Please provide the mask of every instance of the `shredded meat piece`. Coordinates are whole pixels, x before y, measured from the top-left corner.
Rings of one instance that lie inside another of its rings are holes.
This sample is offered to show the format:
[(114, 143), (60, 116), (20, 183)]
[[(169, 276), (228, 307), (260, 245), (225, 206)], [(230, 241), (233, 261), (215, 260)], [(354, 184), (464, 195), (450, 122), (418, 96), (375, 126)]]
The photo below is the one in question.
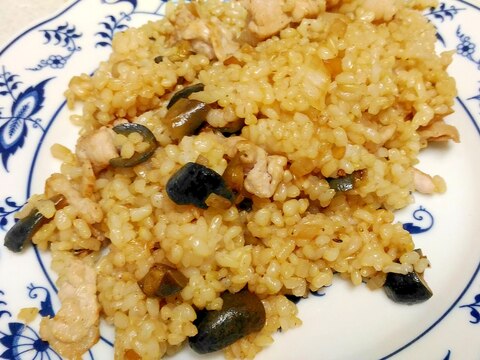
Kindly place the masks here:
[(362, 7), (369, 11), (374, 12), (375, 20), (379, 20), (390, 21), (397, 12), (397, 8), (394, 0), (365, 0)]
[(247, 28), (258, 38), (262, 40), (271, 37), (286, 27), (292, 22), (297, 23), (303, 19), (316, 17), (319, 13), (325, 10), (325, 2), (317, 0), (296, 0), (292, 9), (286, 9), (285, 0), (243, 0), (242, 4), (248, 11), (251, 18)]
[(413, 168), (414, 180), (414, 184), (416, 191), (417, 191), (424, 194), (432, 194), (436, 191), (436, 187), (431, 176), (415, 168)]
[(236, 147), (241, 154), (240, 159), (243, 163), (251, 167), (247, 170), (244, 182), (244, 186), (247, 191), (261, 198), (268, 198), (273, 196), (277, 187), (280, 183), (283, 177), (284, 169), (287, 163), (287, 159), (285, 157), (277, 155), (268, 155), (267, 152), (260, 147), (253, 144), (247, 141), (239, 141), (236, 145)]
[(248, 29), (260, 39), (265, 39), (277, 33), (284, 28), (290, 23), (290, 17), (282, 11), (283, 1), (275, 0), (246, 0), (242, 3), (248, 11), (251, 17), (251, 20), (248, 25)]
[(109, 160), (119, 156), (118, 152), (113, 141), (115, 133), (111, 128), (103, 127), (90, 134), (81, 137), (77, 142), (76, 153), (81, 162), (89, 161), (92, 165), (94, 172), (97, 173), (105, 168), (109, 165)]
[(77, 259), (73, 258), (68, 262), (57, 283), (59, 288), (58, 295), (62, 305), (54, 318), (43, 318), (40, 324), (40, 336), (45, 340), (59, 353), (63, 356), (69, 359), (80, 359), (82, 355), (98, 341), (99, 337), (99, 307), (96, 296), (96, 273), (94, 268)]
[(222, 61), (226, 59), (232, 54), (239, 49), (240, 45), (235, 41), (233, 33), (224, 27), (217, 21), (202, 18), (201, 13), (194, 7), (198, 6), (194, 3), (189, 6), (185, 6), (181, 7), (176, 16), (174, 22), (176, 39), (189, 41), (193, 51), (205, 55), (210, 59), (216, 58)]
[(101, 221), (103, 217), (103, 213), (99, 204), (89, 198), (83, 197), (77, 189), (75, 189), (65, 175), (56, 173), (50, 176), (46, 183), (46, 193), (61, 194), (66, 198), (67, 202), (77, 210), (80, 217), (90, 224), (97, 223)]
[(419, 129), (418, 132), (423, 140), (440, 142), (445, 141), (452, 140), (457, 143), (461, 142), (458, 130), (454, 126), (446, 124), (443, 120), (439, 120), (432, 122), (426, 126)]

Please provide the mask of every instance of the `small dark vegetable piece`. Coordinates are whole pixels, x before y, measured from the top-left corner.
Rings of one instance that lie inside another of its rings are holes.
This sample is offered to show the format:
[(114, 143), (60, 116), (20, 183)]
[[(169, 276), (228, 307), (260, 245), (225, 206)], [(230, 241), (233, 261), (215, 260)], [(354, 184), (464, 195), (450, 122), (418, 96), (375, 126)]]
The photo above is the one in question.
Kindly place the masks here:
[(366, 173), (366, 170), (358, 170), (350, 174), (345, 175), (337, 178), (327, 178), (330, 188), (335, 190), (337, 192), (345, 192), (354, 189), (356, 181), (362, 180)]
[(327, 178), (327, 180), (331, 189), (333, 189), (337, 192), (345, 192), (353, 189), (354, 187), (355, 182), (355, 178), (353, 174), (349, 174), (338, 178)]
[(226, 126), (225, 127), (215, 128), (216, 130), (221, 132), (223, 135), (227, 137), (231, 135), (238, 134), (240, 133), (242, 129), (245, 125), (244, 119), (239, 119), (230, 123)]
[(165, 265), (154, 265), (145, 276), (138, 283), (143, 292), (149, 297), (157, 297), (164, 298), (178, 293), (188, 284), (188, 280), (180, 271)]
[(194, 205), (205, 210), (208, 207), (205, 201), (211, 193), (221, 196), (232, 202), (233, 202), (234, 196), (230, 189), (228, 189), (223, 179), (219, 174), (207, 167), (197, 163), (190, 162), (185, 165), (176, 172), (168, 181), (166, 185), (166, 190), (168, 195), (172, 201), (179, 205)]
[(423, 302), (429, 299), (433, 294), (430, 288), (420, 275), (414, 271), (405, 275), (394, 273), (388, 273), (386, 279), (384, 286), (384, 290), (389, 298), (398, 303), (407, 304), (409, 305)]
[(158, 64), (163, 61), (163, 56), (157, 56), (154, 58), (154, 62), (157, 64)]
[(161, 121), (169, 128), (171, 137), (175, 140), (179, 140), (185, 136), (193, 135), (195, 132), (205, 120), (208, 112), (210, 108), (208, 104), (198, 101), (181, 98), (168, 110), (166, 117)]
[(251, 211), (253, 207), (253, 203), (252, 199), (248, 198), (244, 198), (237, 206), (239, 210), (244, 211), (250, 212)]
[[(4, 245), (10, 250), (14, 252), (20, 252), (27, 242), (31, 242), (33, 236), (40, 227), (50, 220), (46, 218), (36, 209), (33, 209), (25, 218), (18, 220), (5, 236), (4, 241)], [(65, 198), (59, 194), (51, 199), (57, 208), (64, 199)]]
[(132, 167), (137, 165), (146, 161), (151, 157), (158, 146), (158, 144), (152, 132), (146, 127), (142, 125), (134, 123), (126, 123), (115, 126), (111, 129), (119, 134), (127, 136), (131, 133), (137, 132), (143, 136), (143, 141), (149, 144), (147, 150), (141, 153), (135, 153), (131, 158), (125, 159), (127, 158), (118, 157), (110, 160), (110, 165), (114, 167)]
[(204, 84), (202, 83), (198, 83), (184, 88), (175, 93), (172, 97), (167, 105), (167, 109), (170, 109), (179, 99), (184, 98), (188, 98), (192, 93), (199, 92), (204, 90)]
[(240, 339), (252, 333), (260, 331), (264, 327), (266, 315), (264, 307), (261, 301), (256, 295), (251, 293), (247, 290), (243, 290), (235, 294), (228, 293), (228, 291), (222, 294), (223, 304), (222, 310), (212, 311), (203, 310), (197, 313), (197, 318), (194, 323), (198, 330), (197, 335), (189, 338), (189, 345), (195, 352), (203, 354), (213, 352), (222, 349)]
[(230, 188), (240, 193), (243, 189), (244, 185), (244, 176), (245, 178), (244, 170), (244, 166), (241, 161), (239, 153), (237, 153), (229, 162), (222, 176), (225, 181)]

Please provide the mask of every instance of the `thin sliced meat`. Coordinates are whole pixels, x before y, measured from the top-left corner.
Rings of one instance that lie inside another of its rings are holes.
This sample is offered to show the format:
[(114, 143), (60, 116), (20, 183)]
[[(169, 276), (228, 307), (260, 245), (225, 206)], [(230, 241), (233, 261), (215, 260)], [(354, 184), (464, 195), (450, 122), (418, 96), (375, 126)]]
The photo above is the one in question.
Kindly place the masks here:
[(96, 274), (95, 269), (78, 259), (72, 258), (66, 264), (57, 282), (59, 289), (58, 296), (62, 305), (60, 309), (53, 318), (43, 318), (40, 324), (40, 336), (45, 340), (60, 354), (64, 357), (70, 359), (80, 359), (82, 355), (98, 341), (99, 337), (99, 306), (96, 295), (97, 290), (96, 283)]
[(202, 18), (201, 13), (194, 2), (189, 5), (180, 7), (178, 12), (173, 21), (175, 29), (175, 36), (178, 41), (185, 40), (189, 41), (192, 50), (206, 56), (210, 59), (218, 58), (222, 62), (239, 49), (240, 45), (236, 41), (232, 32), (217, 21), (210, 19)]
[(80, 161), (84, 162), (89, 160), (95, 173), (97, 173), (105, 168), (109, 166), (109, 161), (114, 158), (119, 156), (118, 152), (114, 144), (114, 139), (115, 133), (111, 128), (103, 127), (90, 134), (81, 137), (77, 142), (76, 153)]
[(325, 11), (325, 2), (317, 0), (298, 0), (293, 3), (293, 7), (288, 8), (285, 0), (243, 0), (241, 4), (248, 10), (250, 18), (248, 25), (248, 30), (261, 40), (268, 38), (276, 34), (286, 27), (291, 23), (299, 23), (305, 18), (316, 18), (321, 12)]
[(437, 142), (441, 142), (445, 141), (452, 140), (457, 143), (461, 142), (458, 130), (453, 126), (445, 123), (444, 120), (439, 120), (432, 122), (426, 126), (419, 129), (418, 132), (423, 140), (430, 142), (434, 141)]

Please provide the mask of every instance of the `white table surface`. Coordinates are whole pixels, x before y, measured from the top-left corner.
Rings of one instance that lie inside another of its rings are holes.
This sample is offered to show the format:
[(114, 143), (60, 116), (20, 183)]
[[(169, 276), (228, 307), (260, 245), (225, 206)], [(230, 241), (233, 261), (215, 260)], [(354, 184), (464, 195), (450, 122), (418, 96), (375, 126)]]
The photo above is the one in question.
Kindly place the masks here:
[(8, 42), (15, 36), (19, 34), (25, 29), (52, 15), (62, 8), (67, 1), (68, 0), (0, 0), (0, 48), (4, 46)]

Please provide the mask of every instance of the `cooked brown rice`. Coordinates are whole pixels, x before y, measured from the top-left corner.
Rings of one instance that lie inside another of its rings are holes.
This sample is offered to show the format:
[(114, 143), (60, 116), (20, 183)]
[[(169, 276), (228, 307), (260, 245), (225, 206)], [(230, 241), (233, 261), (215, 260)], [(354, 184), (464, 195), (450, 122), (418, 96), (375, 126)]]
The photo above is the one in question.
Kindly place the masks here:
[[(96, 341), (98, 333), (86, 331), (86, 321), (97, 327), (99, 320), (69, 321), (67, 305), (71, 311), (87, 308), (115, 327), (115, 359), (158, 359), (179, 350), (187, 338), (196, 334), (195, 309), (221, 309), (223, 291), (237, 292), (246, 286), (261, 298), (266, 310), (267, 323), (259, 333), (251, 334), (225, 349), (227, 359), (252, 358), (264, 347), (272, 344), (274, 332), (300, 326), (296, 307), (285, 295), (305, 296), (332, 283), (335, 273), (356, 285), (366, 282), (372, 289), (382, 287), (387, 272), (423, 272), (429, 265), (427, 258), (418, 255), (411, 237), (394, 218), (393, 212), (413, 202), (412, 192), (422, 189), (413, 176), (418, 154), (433, 138), (432, 127), (443, 129), (441, 135), (458, 141), (458, 134), (442, 121), (452, 110), (456, 82), (445, 72), (453, 53), (435, 54), (435, 29), (422, 15), (420, 10), (435, 3), (427, 0), (349, 1), (272, 1), (289, 20), (264, 41), (254, 30), (256, 18), (238, 1), (207, 0), (188, 5), (167, 4), (167, 18), (115, 34), (112, 54), (92, 76), (84, 74), (73, 78), (66, 93), (69, 106), (82, 102), (83, 113), (71, 117), (86, 138), (102, 127), (131, 121), (149, 127), (160, 145), (149, 160), (135, 167), (94, 169), (73, 152), (58, 144), (51, 149), (54, 156), (62, 160), (61, 174), (55, 174), (47, 181), (45, 194), (32, 197), (20, 217), (34, 207), (51, 220), (34, 235), (34, 244), (53, 253), (52, 268), (60, 274), (59, 283), (80, 286), (88, 277), (98, 308), (86, 298), (72, 300), (65, 291), (61, 317), (72, 335), (60, 340), (46, 319), (42, 324), (42, 333), (63, 356), (78, 356)], [(205, 210), (189, 205), (175, 205), (164, 191), (168, 179), (184, 164), (198, 161), (223, 175), (239, 141), (259, 156), (265, 150), (272, 168), (267, 182), (252, 176), (248, 195), (254, 202), (250, 213), (230, 204), (227, 208), (211, 206)], [(205, 88), (189, 98), (213, 105), (207, 117), (209, 126), (197, 134), (173, 141), (163, 121), (171, 95), (189, 84), (203, 82)], [(146, 297), (137, 283), (155, 263), (176, 267), (188, 278), (188, 283), (178, 296), (164, 300)], [(117, 135), (112, 139), (121, 157), (127, 158), (149, 147), (140, 136)], [(205, 50), (183, 33), (189, 16), (206, 23), (211, 38), (202, 40)], [(353, 190), (337, 193), (326, 180), (363, 170), (364, 175)], [(212, 129), (223, 127), (239, 119), (246, 119), (240, 135), (227, 138)], [(444, 180), (424, 174), (432, 192), (445, 192)], [(60, 192), (69, 202), (57, 211), (50, 198)], [(259, 2), (252, 0), (242, 2), (251, 10)], [(314, 8), (300, 12), (302, 4)]]

